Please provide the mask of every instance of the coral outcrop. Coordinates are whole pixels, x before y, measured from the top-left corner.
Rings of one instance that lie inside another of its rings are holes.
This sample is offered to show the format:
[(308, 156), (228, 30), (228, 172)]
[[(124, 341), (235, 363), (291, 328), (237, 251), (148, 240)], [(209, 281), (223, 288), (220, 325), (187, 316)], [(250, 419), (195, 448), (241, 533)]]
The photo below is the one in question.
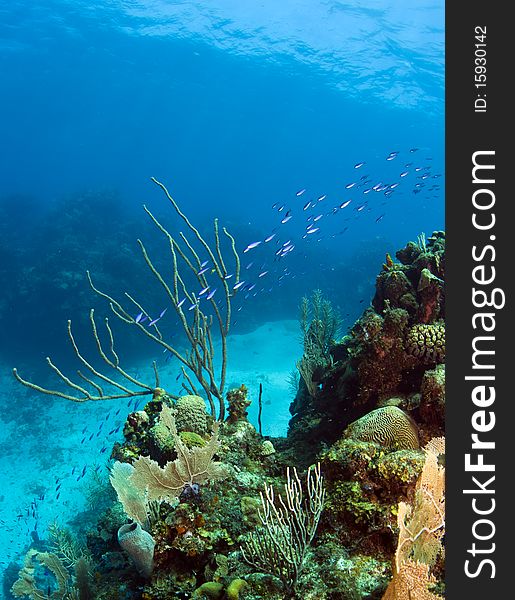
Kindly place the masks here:
[[(97, 600), (186, 600), (190, 599), (249, 600), (315, 600), (404, 598), (410, 588), (424, 598), (436, 600), (442, 592), (444, 531), (443, 446), (445, 395), (445, 266), (445, 233), (436, 231), (428, 240), (421, 236), (396, 253), (397, 263), (388, 255), (377, 280), (373, 301), (342, 339), (338, 333), (339, 321), (333, 306), (318, 292), (302, 301), (303, 356), (298, 359), (297, 389), (287, 438), (266, 439), (246, 419), (250, 401), (245, 384), (226, 392), (227, 418), (217, 421), (207, 412), (205, 399), (191, 394), (176, 398), (159, 387), (143, 408), (129, 413), (123, 430), (124, 440), (113, 447), (110, 483), (102, 495), (107, 499), (95, 526), (87, 532), (87, 545), (92, 565), (92, 592)], [(59, 556), (29, 555), (16, 591), (40, 590), (34, 562), (51, 563), (59, 590), (73, 581), (71, 570), (61, 573)], [(431, 526), (424, 532), (424, 519)]]

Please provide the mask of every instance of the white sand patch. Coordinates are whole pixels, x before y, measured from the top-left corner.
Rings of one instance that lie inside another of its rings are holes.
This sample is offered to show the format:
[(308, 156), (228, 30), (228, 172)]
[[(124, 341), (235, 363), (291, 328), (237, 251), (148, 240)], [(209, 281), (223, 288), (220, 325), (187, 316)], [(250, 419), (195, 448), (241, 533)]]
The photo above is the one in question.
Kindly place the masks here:
[(289, 320), (266, 323), (254, 331), (246, 334), (231, 336), (229, 342), (230, 367), (227, 378), (228, 389), (239, 386), (243, 383), (247, 386), (252, 403), (249, 408), (249, 419), (257, 427), (259, 383), (263, 385), (262, 435), (285, 436), (290, 415), (289, 406), (294, 397), (287, 380), (302, 352), (302, 348), (298, 321)]

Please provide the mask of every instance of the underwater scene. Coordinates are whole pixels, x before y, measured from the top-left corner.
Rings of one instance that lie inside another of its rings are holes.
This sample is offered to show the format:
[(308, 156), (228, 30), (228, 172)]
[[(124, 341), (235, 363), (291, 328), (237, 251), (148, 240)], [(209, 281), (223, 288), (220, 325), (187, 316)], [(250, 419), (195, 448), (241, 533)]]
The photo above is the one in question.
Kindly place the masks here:
[(0, 5), (1, 116), (2, 156), (0, 163), (1, 382), (0, 443), (0, 597), (63, 600), (282, 600), (435, 599), (444, 597), (445, 439), (444, 4), (442, 0), (110, 0), (20, 0)]

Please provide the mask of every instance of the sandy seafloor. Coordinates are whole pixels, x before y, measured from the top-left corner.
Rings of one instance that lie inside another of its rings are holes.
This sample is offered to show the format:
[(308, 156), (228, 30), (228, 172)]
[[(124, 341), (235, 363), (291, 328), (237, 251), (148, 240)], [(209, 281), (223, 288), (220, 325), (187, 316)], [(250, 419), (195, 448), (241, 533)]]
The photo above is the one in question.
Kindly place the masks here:
[[(18, 384), (10, 374), (11, 365), (2, 365), (2, 403), (16, 403), (27, 417), (5, 422), (0, 414), (0, 567), (2, 571), (12, 559), (21, 564), (20, 553), (25, 552), (31, 540), (31, 531), (37, 530), (41, 539), (47, 538), (47, 526), (55, 520), (64, 527), (86, 506), (85, 494), (92, 481), (94, 470), (106, 477), (108, 460), (112, 445), (117, 440), (122, 440), (122, 430), (126, 415), (135, 408), (135, 402), (125, 400), (78, 403), (36, 394)], [(259, 384), (263, 385), (262, 435), (285, 436), (290, 417), (289, 406), (294, 394), (287, 379), (302, 354), (300, 329), (298, 321), (288, 320), (266, 323), (250, 333), (229, 336), (229, 362), (226, 390), (246, 384), (252, 403), (249, 409), (249, 419), (257, 427), (257, 403)], [(179, 385), (176, 381), (178, 366), (171, 361), (160, 367), (161, 385), (175, 393)], [(135, 372), (148, 370), (149, 364), (133, 366)], [(148, 397), (141, 397), (135, 401), (140, 409)], [(118, 433), (112, 432), (120, 425)]]

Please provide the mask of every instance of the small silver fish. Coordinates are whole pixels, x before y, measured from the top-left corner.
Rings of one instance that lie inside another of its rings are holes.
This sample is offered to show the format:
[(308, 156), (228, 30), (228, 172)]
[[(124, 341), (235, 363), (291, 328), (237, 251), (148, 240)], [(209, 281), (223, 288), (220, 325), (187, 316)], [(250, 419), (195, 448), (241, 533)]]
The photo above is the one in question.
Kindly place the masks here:
[(354, 165), (354, 169), (356, 169), (361, 168), (364, 164), (365, 166), (365, 162), (359, 162), (361, 163), (357, 163)]
[(401, 173), (400, 176), (400, 177), (404, 177), (408, 175), (409, 172), (407, 171), (405, 171)]
[(217, 290), (217, 288), (214, 288), (209, 294), (206, 298), (206, 300), (211, 300), (215, 294)]
[(187, 298), (183, 298), (177, 305), (177, 308), (180, 308), (184, 303), (186, 299)]
[(233, 290), (237, 290), (238, 289), (245, 284), (245, 281), (243, 280), (241, 281), (234, 286), (233, 285)]
[(289, 221), (292, 217), (292, 215), (288, 215), (284, 217), (281, 221), (282, 224), (284, 224)]
[(257, 276), (260, 278), (261, 278), (265, 276), (268, 272), (269, 271), (264, 271)]
[(311, 205), (311, 201), (309, 201), (304, 205), (303, 210), (303, 211), (307, 210)]
[(323, 194), (325, 195), (320, 196), (317, 200), (317, 202), (320, 202), (324, 200), (327, 196), (328, 195)]
[(274, 233), (272, 234), (266, 238), (265, 237), (264, 243), (268, 243), (270, 241), (274, 238), (276, 234)]
[(143, 313), (141, 312), (136, 316), (135, 321), (135, 323), (139, 323), (141, 320), (143, 316)]
[(200, 270), (197, 274), (198, 276), (202, 275), (210, 269), (208, 268), (204, 268)]
[(356, 182), (354, 182), (347, 184), (345, 187), (346, 189), (350, 189), (356, 185)]
[(261, 243), (261, 241), (255, 241), (257, 242), (253, 242), (247, 246), (247, 247), (243, 252), (245, 253), (254, 248), (260, 245)]
[(198, 293), (198, 296), (201, 296), (207, 292), (210, 288), (210, 286), (208, 286), (204, 288)]
[(302, 195), (306, 191), (305, 187), (304, 189), (302, 189), (296, 192), (296, 195), (297, 197)]
[(319, 215), (315, 217), (314, 216), (313, 222), (316, 222), (320, 220), (323, 216), (323, 214), (321, 214)]

